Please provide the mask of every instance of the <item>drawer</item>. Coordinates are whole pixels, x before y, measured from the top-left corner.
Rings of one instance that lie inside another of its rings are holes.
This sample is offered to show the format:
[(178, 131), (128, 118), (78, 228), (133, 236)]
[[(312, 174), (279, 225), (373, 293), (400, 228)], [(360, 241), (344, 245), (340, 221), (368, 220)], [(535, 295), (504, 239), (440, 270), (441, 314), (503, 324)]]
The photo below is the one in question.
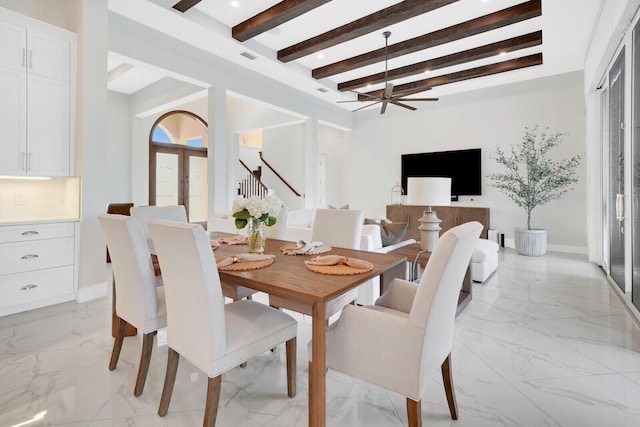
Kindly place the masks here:
[(0, 244), (0, 275), (18, 273), (73, 264), (74, 250), (74, 240), (71, 236), (66, 238), (52, 239), (28, 242)]
[(0, 227), (0, 243), (17, 242), (66, 237), (72, 237), (74, 234), (74, 225), (71, 221), (64, 223), (30, 224), (21, 225), (3, 226)]
[(63, 267), (43, 270), (27, 273), (15, 274), (4, 276), (0, 276), (0, 307), (6, 307), (54, 297), (71, 293), (73, 290), (73, 266)]

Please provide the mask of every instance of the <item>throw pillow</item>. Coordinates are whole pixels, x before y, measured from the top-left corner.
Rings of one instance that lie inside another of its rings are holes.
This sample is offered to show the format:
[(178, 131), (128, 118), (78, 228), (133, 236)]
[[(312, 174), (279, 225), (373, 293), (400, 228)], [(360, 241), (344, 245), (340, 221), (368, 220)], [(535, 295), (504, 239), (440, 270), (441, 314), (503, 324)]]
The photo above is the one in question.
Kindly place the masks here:
[(328, 206), (330, 210), (331, 209), (341, 209), (348, 210), (349, 208), (349, 204), (347, 204), (339, 208), (335, 207), (331, 205)]
[(381, 238), (383, 246), (387, 246), (399, 243), (402, 237), (406, 231), (408, 227), (408, 223), (390, 223), (386, 223), (380, 224), (381, 228)]

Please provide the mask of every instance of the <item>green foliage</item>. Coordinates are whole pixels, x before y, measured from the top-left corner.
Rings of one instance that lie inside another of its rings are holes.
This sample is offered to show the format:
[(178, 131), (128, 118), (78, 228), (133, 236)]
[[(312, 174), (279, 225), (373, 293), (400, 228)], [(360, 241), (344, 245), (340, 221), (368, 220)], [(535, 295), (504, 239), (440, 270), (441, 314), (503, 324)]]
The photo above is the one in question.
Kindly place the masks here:
[(491, 185), (506, 195), (527, 212), (527, 228), (531, 229), (530, 220), (532, 210), (536, 207), (561, 197), (569, 191), (578, 180), (577, 175), (575, 171), (580, 162), (580, 155), (559, 161), (552, 160), (549, 156), (550, 151), (561, 143), (562, 133), (551, 133), (549, 128), (545, 128), (538, 138), (538, 125), (532, 129), (526, 128), (521, 144), (512, 144), (510, 152), (506, 153), (502, 148), (496, 147), (496, 162), (505, 166), (508, 172), (492, 174), (488, 176), (491, 181)]
[[(237, 230), (238, 229), (243, 229), (247, 224), (249, 220), (253, 218), (247, 209), (242, 210), (232, 214), (235, 219), (234, 223)], [(266, 213), (256, 219), (262, 222), (264, 222), (267, 226), (271, 226), (275, 225), (277, 218)]]

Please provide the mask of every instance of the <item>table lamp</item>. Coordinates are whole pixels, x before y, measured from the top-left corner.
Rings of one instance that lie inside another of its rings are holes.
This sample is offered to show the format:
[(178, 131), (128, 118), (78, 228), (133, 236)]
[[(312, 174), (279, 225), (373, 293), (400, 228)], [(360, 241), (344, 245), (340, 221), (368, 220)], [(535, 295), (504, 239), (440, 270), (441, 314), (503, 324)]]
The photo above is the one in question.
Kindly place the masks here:
[(424, 211), (423, 216), (419, 219), (420, 241), (421, 249), (430, 252), (434, 249), (439, 238), (440, 226), (441, 221), (437, 216), (436, 212), (432, 210), (432, 206), (449, 206), (451, 203), (451, 178), (433, 177), (409, 177), (407, 186), (408, 190), (407, 195), (409, 205), (427, 205), (429, 209)]

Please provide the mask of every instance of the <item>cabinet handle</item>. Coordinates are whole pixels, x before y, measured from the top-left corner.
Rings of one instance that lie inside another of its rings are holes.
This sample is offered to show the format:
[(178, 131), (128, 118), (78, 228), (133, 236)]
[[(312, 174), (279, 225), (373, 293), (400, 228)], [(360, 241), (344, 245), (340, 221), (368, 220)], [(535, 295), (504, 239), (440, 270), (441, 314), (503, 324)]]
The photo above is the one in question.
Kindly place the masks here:
[(26, 49), (24, 48), (22, 48), (22, 65), (23, 67), (26, 66)]
[(34, 230), (29, 230), (22, 233), (20, 234), (23, 236), (30, 236), (39, 235), (39, 232), (38, 232)]
[(32, 161), (32, 153), (30, 153), (28, 154), (27, 163), (27, 170), (30, 171), (32, 170), (32, 165), (31, 167)]
[(27, 260), (39, 258), (39, 255), (35, 254), (26, 254), (21, 257), (22, 260)]
[(32, 50), (29, 50), (29, 68), (31, 69), (33, 64), (32, 63)]
[(20, 165), (22, 171), (23, 169), (23, 172), (26, 168), (26, 154), (25, 152), (21, 152), (21, 156)]
[(21, 291), (28, 291), (38, 287), (34, 284), (29, 284), (20, 288)]

